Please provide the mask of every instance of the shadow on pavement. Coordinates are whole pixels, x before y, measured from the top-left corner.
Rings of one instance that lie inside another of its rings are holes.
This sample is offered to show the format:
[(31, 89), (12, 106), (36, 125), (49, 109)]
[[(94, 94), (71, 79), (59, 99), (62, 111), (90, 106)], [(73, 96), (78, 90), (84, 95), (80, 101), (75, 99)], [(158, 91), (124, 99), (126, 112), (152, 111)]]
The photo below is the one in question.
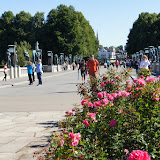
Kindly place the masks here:
[(58, 93), (60, 94), (65, 93), (79, 93), (76, 91), (67, 91), (65, 92), (52, 92), (47, 94), (51, 94)]
[(77, 85), (79, 83), (65, 83), (61, 84), (56, 84), (59, 85), (65, 85), (72, 84), (76, 84)]
[(50, 121), (42, 123), (38, 123), (36, 124), (43, 125), (44, 128), (51, 128), (58, 127), (58, 122), (53, 121)]

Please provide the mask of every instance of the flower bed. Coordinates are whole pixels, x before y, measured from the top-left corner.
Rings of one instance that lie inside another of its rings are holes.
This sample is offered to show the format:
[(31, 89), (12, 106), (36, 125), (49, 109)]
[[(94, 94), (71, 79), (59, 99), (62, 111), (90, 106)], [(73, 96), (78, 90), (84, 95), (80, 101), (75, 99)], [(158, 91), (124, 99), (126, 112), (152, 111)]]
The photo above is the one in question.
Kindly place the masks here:
[(132, 82), (128, 80), (129, 73), (125, 70), (119, 73), (118, 73), (111, 69), (106, 74), (92, 82), (85, 85), (79, 85), (78, 90), (82, 97), (81, 106), (75, 106), (72, 111), (66, 111), (66, 118), (60, 123), (60, 132), (52, 135), (51, 145), (44, 158), (45, 159), (96, 159), (116, 160), (121, 159), (134, 160), (147, 160), (154, 159), (158, 160), (160, 157), (159, 143), (160, 135), (159, 124), (160, 120), (159, 116), (160, 106), (160, 77), (156, 79), (149, 77), (138, 78)]

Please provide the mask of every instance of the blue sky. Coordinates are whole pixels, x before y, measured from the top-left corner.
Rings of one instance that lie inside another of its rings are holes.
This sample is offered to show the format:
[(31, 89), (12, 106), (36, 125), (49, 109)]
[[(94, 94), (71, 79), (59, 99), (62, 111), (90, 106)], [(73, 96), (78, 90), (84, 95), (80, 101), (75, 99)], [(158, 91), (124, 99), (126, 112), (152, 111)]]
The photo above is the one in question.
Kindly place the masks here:
[(129, 29), (132, 28), (133, 23), (138, 17), (141, 12), (160, 13), (160, 0), (24, 0), (0, 0), (0, 16), (6, 11), (12, 11), (15, 15), (21, 11), (29, 12), (33, 16), (37, 11), (41, 12), (45, 12), (45, 18), (51, 9), (56, 9), (58, 5), (63, 4), (68, 6), (70, 5), (74, 6), (76, 11), (82, 12), (85, 17), (90, 23), (96, 34), (98, 30), (100, 44), (107, 47), (112, 46), (117, 46), (126, 44), (127, 37), (129, 33)]

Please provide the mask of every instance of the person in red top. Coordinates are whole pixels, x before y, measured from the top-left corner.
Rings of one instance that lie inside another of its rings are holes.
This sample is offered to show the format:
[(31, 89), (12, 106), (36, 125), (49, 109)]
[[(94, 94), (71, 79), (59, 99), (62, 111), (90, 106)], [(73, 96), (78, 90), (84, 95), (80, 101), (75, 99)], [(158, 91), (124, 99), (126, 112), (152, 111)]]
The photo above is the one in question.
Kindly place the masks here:
[(5, 76), (4, 75), (3, 81), (7, 81), (7, 63), (5, 63), (4, 68), (4, 74)]
[(90, 80), (93, 76), (95, 78), (97, 73), (99, 72), (99, 76), (100, 74), (100, 69), (99, 65), (100, 65), (98, 61), (95, 59), (94, 60), (94, 56), (92, 53), (90, 56), (90, 60), (88, 60), (87, 65), (87, 69), (89, 76), (90, 74)]
[(117, 59), (115, 63), (116, 65), (117, 70), (118, 69), (119, 63), (119, 61)]

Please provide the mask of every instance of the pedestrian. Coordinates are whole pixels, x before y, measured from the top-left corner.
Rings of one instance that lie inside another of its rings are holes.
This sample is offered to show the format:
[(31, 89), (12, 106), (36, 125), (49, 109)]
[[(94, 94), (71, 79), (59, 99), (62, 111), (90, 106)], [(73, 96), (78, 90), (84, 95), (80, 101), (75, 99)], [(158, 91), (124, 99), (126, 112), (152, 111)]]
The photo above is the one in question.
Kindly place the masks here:
[(4, 76), (3, 81), (7, 81), (7, 69), (8, 71), (7, 67), (7, 63), (5, 63), (4, 68)]
[(149, 61), (147, 56), (145, 55), (143, 55), (142, 60), (140, 63), (140, 69), (144, 68), (142, 69), (148, 69), (149, 64), (150, 66), (150, 61)]
[(37, 86), (41, 86), (42, 84), (42, 77), (43, 69), (41, 61), (41, 59), (38, 59), (38, 63), (36, 69), (37, 77), (39, 81), (37, 85)]
[(107, 67), (107, 63), (105, 61), (104, 66), (105, 69)]
[(134, 66), (136, 70), (136, 74), (138, 74), (139, 64), (139, 62), (137, 58), (134, 64)]
[(107, 66), (108, 70), (110, 66), (110, 61), (108, 59), (107, 61)]
[(97, 77), (96, 73), (97, 74), (98, 72), (100, 76), (100, 69), (99, 65), (100, 65), (98, 61), (99, 60), (94, 59), (94, 55), (92, 54), (91, 53), (90, 58), (87, 63), (87, 71), (90, 77), (91, 83), (93, 79)]
[(81, 64), (79, 66), (78, 71), (79, 73), (79, 69), (81, 71), (82, 83), (85, 83), (85, 78), (87, 71), (87, 67), (85, 63), (85, 60), (83, 59)]
[(35, 66), (34, 62), (32, 62), (33, 72), (32, 76), (33, 78), (33, 83), (35, 80), (35, 74), (34, 76), (35, 70)]
[(119, 62), (117, 59), (115, 63), (117, 69), (118, 71)]
[(66, 70), (66, 62), (64, 62), (63, 65), (63, 70)]
[(33, 83), (32, 77), (33, 71), (32, 62), (28, 61), (27, 65), (28, 73), (29, 81), (30, 81), (29, 85), (32, 85)]
[(130, 65), (130, 63), (127, 59), (126, 66), (127, 70), (128, 69)]
[(74, 60), (72, 64), (73, 70), (75, 69), (75, 64)]
[(126, 67), (126, 62), (124, 61), (123, 60), (122, 64), (125, 69)]

